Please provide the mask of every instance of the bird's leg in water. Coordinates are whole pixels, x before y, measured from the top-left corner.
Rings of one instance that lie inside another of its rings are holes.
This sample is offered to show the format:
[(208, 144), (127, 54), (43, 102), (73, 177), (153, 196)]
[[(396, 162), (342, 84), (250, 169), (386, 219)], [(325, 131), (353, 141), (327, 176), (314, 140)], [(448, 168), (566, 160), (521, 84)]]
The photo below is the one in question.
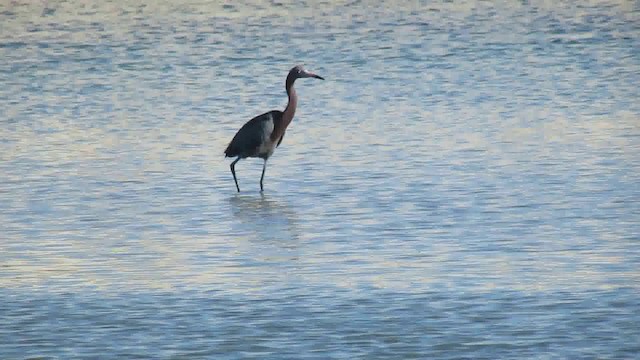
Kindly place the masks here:
[(237, 186), (237, 191), (240, 192), (240, 191), (237, 180), (235, 172), (235, 164), (242, 158), (238, 157), (235, 161), (232, 162), (230, 166), (231, 170), (235, 182), (236, 188)]
[(266, 168), (267, 160), (266, 158), (264, 161), (262, 173), (260, 181), (260, 183), (261, 193), (263, 190), (263, 181)]

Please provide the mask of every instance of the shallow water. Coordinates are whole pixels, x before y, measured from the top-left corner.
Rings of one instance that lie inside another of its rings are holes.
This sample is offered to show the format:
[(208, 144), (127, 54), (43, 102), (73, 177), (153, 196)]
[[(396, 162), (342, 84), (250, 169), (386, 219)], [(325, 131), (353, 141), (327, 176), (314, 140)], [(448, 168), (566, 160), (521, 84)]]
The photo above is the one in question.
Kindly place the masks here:
[[(121, 1), (88, 5), (79, 1), (0, 4), (0, 237), (0, 358), (28, 358), (286, 358), (634, 358), (640, 350), (640, 153), (640, 9), (635, 2), (508, 3), (497, 6), (482, 2), (411, 4), (390, 1), (374, 7), (365, 2), (244, 2), (240, 4), (148, 2), (136, 7)], [(253, 116), (285, 106), (284, 78), (289, 68), (300, 62), (328, 80), (298, 80), (299, 108), (283, 142), (269, 161), (263, 194), (258, 193), (262, 160), (242, 160), (236, 167), (242, 193), (237, 194), (223, 150), (238, 128)]]

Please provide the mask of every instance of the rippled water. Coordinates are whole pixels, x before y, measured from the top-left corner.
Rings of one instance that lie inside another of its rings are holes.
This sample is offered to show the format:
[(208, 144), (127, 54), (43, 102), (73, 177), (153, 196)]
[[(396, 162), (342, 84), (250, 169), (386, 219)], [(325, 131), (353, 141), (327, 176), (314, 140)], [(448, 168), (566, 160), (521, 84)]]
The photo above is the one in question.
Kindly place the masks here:
[[(221, 359), (346, 358), (634, 358), (640, 350), (640, 113), (640, 9), (637, 2), (467, 2), (421, 3), (356, 1), (207, 3), (197, 2), (87, 2), (69, 1), (0, 3), (0, 358), (212, 358)], [(236, 166), (242, 193), (237, 195), (223, 150), (238, 128), (255, 115), (285, 106), (284, 76), (297, 62), (326, 77), (327, 81), (298, 80), (299, 110), (283, 142), (269, 162), (263, 195), (258, 192), (262, 160), (243, 160)]]

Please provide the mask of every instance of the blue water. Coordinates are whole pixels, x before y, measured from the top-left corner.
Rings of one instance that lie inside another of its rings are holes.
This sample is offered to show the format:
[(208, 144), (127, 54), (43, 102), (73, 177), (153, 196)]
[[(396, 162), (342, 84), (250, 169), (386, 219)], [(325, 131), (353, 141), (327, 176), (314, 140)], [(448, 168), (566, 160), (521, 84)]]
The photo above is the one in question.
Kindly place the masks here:
[[(166, 358), (171, 359), (355, 359), (638, 358), (640, 337), (640, 5), (631, 1), (539, 2), (461, 2), (425, 3), (347, 1), (303, 2), (284, 1), (202, 2), (88, 2), (74, 1), (2, 2), (0, 12), (0, 359)], [(284, 82), (287, 71), (299, 62), (328, 80), (298, 80), (299, 108), (282, 144), (269, 161), (263, 195), (258, 191), (262, 160), (242, 160), (236, 168), (242, 193), (237, 194), (223, 150), (242, 124), (257, 114), (286, 106)]]

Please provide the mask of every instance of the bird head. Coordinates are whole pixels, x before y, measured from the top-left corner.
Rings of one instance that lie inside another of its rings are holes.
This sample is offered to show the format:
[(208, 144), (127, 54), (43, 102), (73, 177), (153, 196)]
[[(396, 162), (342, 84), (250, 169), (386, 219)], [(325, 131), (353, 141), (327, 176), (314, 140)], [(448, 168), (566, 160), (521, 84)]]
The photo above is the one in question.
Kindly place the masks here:
[(290, 70), (289, 75), (294, 77), (295, 79), (300, 78), (315, 78), (319, 79), (324, 80), (324, 78), (318, 75), (308, 71), (304, 69), (302, 65), (297, 65)]

